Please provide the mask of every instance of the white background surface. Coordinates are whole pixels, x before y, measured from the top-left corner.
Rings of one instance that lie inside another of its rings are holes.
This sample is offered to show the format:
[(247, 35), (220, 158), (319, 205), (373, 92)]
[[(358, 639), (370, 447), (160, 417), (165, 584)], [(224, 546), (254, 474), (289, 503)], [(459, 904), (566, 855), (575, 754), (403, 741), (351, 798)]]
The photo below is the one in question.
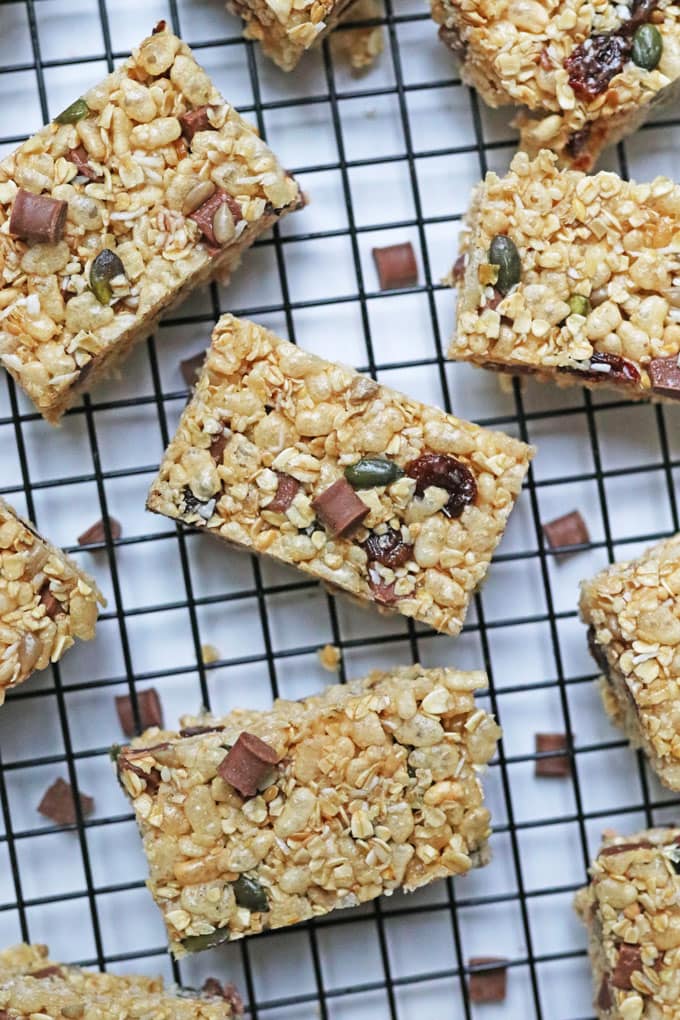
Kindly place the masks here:
[[(107, 72), (107, 46), (120, 59), (160, 18), (178, 14), (180, 30), (230, 101), (253, 116), (257, 104), (268, 142), (298, 177), (312, 202), (282, 225), (283, 243), (257, 245), (228, 289), (197, 295), (126, 363), (121, 378), (98, 388), (91, 402), (53, 431), (18, 394), (19, 417), (12, 421), (12, 388), (0, 378), (0, 492), (24, 512), (29, 482), (39, 528), (67, 548), (102, 512), (100, 493), (124, 530), (114, 551), (74, 552), (82, 566), (96, 576), (109, 601), (95, 642), (69, 652), (59, 671), (33, 677), (0, 711), (4, 834), (0, 840), (0, 944), (19, 941), (24, 923), (32, 940), (49, 942), (55, 958), (172, 974), (159, 917), (143, 886), (145, 863), (128, 807), (112, 776), (105, 749), (121, 737), (113, 700), (130, 682), (159, 689), (168, 722), (204, 701), (196, 653), (200, 644), (214, 644), (222, 659), (202, 673), (213, 710), (270, 703), (273, 681), (281, 694), (298, 697), (334, 680), (317, 661), (316, 648), (341, 636), (346, 676), (418, 657), (426, 664), (490, 668), (498, 715), (505, 732), (502, 761), (488, 771), (487, 792), (496, 827), (493, 864), (467, 878), (334, 917), (315, 926), (250, 940), (184, 961), (179, 972), (188, 985), (215, 973), (250, 990), (252, 1012), (267, 1018), (358, 1020), (453, 1018), (574, 1020), (592, 1015), (585, 939), (569, 903), (604, 827), (625, 831), (676, 817), (675, 805), (609, 726), (591, 682), (593, 668), (575, 611), (579, 579), (678, 527), (671, 495), (677, 476), (680, 410), (624, 405), (613, 398), (531, 386), (515, 395), (501, 392), (496, 378), (463, 365), (436, 364), (455, 319), (452, 294), (436, 285), (455, 257), (460, 215), (485, 164), (503, 170), (515, 151), (506, 113), (478, 109), (419, 1), (393, 0), (385, 51), (375, 67), (358, 79), (319, 51), (288, 77), (240, 41), (240, 27), (217, 0), (117, 0), (22, 0), (0, 4), (0, 137), (2, 153), (43, 122), (35, 59), (41, 59), (50, 116)], [(293, 573), (217, 547), (196, 533), (180, 542), (168, 521), (144, 513), (145, 492), (187, 397), (178, 362), (205, 346), (218, 308), (247, 314), (315, 351), (366, 368), (373, 358), (379, 379), (428, 401), (451, 404), (459, 415), (493, 423), (538, 444), (531, 490), (524, 492), (466, 630), (456, 641), (330, 599)], [(45, 788), (59, 775), (69, 778), (68, 750), (80, 787), (97, 801), (83, 833), (54, 830), (35, 810)], [(462, 996), (459, 965), (475, 955), (507, 956), (512, 961), (505, 1004), (470, 1007)], [(380, 296), (370, 248), (409, 239), (419, 255), (420, 286), (403, 295)], [(642, 180), (677, 167), (679, 132), (668, 125), (645, 130), (625, 144), (629, 172)], [(588, 521), (594, 548), (558, 562), (539, 553), (537, 523), (577, 508)], [(576, 734), (576, 780), (535, 780), (532, 757), (535, 731), (566, 731)], [(36, 23), (39, 54), (30, 40), (29, 19)], [(613, 152), (603, 165), (620, 167)]]

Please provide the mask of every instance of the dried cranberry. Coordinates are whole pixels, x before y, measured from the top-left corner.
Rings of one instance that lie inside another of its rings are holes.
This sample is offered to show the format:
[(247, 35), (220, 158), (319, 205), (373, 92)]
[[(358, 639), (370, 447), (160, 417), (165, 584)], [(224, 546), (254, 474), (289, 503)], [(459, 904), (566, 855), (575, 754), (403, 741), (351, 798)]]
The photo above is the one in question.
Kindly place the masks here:
[(379, 535), (373, 532), (364, 543), (363, 547), (367, 554), (369, 561), (378, 562), (392, 569), (402, 566), (411, 558), (413, 546), (403, 542), (400, 531), (389, 529), (385, 534)]
[(477, 494), (477, 484), (471, 471), (462, 463), (450, 455), (429, 453), (423, 455), (406, 465), (406, 474), (416, 480), (416, 494), (421, 496), (429, 485), (445, 489), (451, 494), (449, 500), (443, 509), (444, 514), (451, 518), (457, 518), (462, 514), (465, 507), (475, 502)]
[(605, 91), (613, 78), (620, 72), (630, 56), (632, 48), (632, 40), (623, 35), (615, 34), (600, 34), (591, 36), (573, 50), (564, 65), (569, 74), (569, 83), (577, 97), (582, 100), (590, 101)]
[[(575, 374), (591, 382), (602, 382), (611, 381), (619, 383), (638, 384), (640, 380), (640, 374), (636, 366), (631, 362), (619, 356), (603, 352), (594, 352), (590, 360), (590, 369), (583, 370), (569, 367), (562, 368), (559, 370)], [(598, 365), (609, 365), (609, 371), (599, 371), (592, 367)]]
[(369, 572), (368, 582), (375, 602), (387, 606), (392, 605), (399, 600), (395, 592), (395, 582), (387, 583), (376, 573), (374, 577), (372, 572)]

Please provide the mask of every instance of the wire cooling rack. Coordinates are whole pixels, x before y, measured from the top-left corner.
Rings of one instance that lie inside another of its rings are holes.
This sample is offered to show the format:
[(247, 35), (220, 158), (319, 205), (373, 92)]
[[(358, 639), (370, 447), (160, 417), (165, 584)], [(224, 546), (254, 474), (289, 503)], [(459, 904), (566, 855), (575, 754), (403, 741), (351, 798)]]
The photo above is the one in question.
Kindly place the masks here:
[[(121, 378), (99, 387), (53, 431), (6, 379), (0, 380), (0, 492), (95, 574), (109, 600), (95, 643), (75, 647), (61, 664), (13, 692), (0, 713), (0, 941), (5, 945), (22, 939), (49, 942), (56, 958), (117, 970), (161, 971), (195, 987), (210, 973), (238, 982), (252, 1017), (338, 1020), (452, 1018), (576, 1020), (593, 1015), (584, 936), (570, 903), (604, 827), (625, 831), (674, 819), (677, 806), (608, 724), (593, 688), (593, 669), (575, 609), (579, 579), (679, 528), (675, 488), (680, 452), (680, 409), (633, 405), (612, 396), (515, 383), (502, 391), (497, 378), (442, 358), (455, 313), (452, 293), (437, 283), (453, 261), (460, 222), (470, 188), (488, 168), (504, 170), (516, 146), (506, 112), (489, 113), (464, 85), (419, 0), (384, 0), (385, 52), (365, 77), (353, 78), (327, 44), (286, 77), (241, 39), (240, 25), (211, 0), (7, 0), (0, 4), (0, 153), (10, 149), (109, 70), (163, 17), (191, 44), (230, 102), (252, 118), (310, 196), (312, 202), (251, 251), (228, 291), (215, 287), (186, 303), (123, 367)], [(487, 669), (492, 684), (486, 701), (504, 726), (504, 741), (485, 781), (494, 823), (493, 864), (471, 876), (206, 953), (173, 967), (166, 953), (162, 926), (143, 884), (146, 868), (131, 813), (111, 774), (107, 748), (120, 737), (113, 695), (157, 687), (169, 722), (203, 704), (220, 713), (239, 703), (266, 707), (275, 694), (296, 698), (332, 681), (315, 654), (327, 642), (341, 649), (340, 679), (399, 661)], [(335, 601), (295, 573), (215, 546), (202, 537), (144, 513), (145, 493), (187, 398), (178, 363), (205, 347), (213, 322), (225, 309), (251, 317), (323, 355), (342, 358), (396, 387), (538, 444), (538, 457), (490, 574), (457, 641)], [(670, 118), (629, 140), (604, 164), (646, 180), (677, 165), (679, 134)], [(418, 254), (422, 285), (394, 294), (379, 293), (370, 247), (411, 239)], [(54, 828), (35, 812), (41, 793), (59, 774), (96, 798), (95, 813), (75, 826)], [(470, 956), (509, 958), (508, 999), (503, 1005), (473, 1006), (464, 974)], [(574, 776), (560, 781), (534, 778), (533, 737), (538, 730), (573, 734)], [(589, 524), (589, 547), (560, 560), (545, 549), (540, 523), (578, 507)], [(123, 537), (83, 550), (75, 545), (81, 530), (109, 513), (122, 521)], [(204, 662), (205, 645), (215, 646), (217, 661)]]

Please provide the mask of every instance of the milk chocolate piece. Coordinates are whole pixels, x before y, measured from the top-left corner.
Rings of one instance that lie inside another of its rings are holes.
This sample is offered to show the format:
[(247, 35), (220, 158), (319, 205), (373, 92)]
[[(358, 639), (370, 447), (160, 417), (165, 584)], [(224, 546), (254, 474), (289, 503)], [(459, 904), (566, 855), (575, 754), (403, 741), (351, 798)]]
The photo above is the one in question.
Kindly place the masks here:
[(507, 993), (507, 960), (503, 958), (491, 957), (470, 958), (468, 965), (471, 972), (469, 979), (469, 996), (472, 1003), (487, 1003), (504, 1001)]
[(9, 233), (27, 241), (42, 243), (55, 243), (62, 240), (68, 207), (66, 201), (54, 199), (46, 195), (37, 195), (20, 188), (15, 197), (9, 224)]
[[(70, 784), (59, 777), (46, 791), (37, 809), (43, 815), (59, 825), (70, 825), (76, 823), (76, 812), (74, 792)], [(91, 813), (94, 808), (94, 802), (93, 798), (81, 792), (80, 797), (81, 815), (85, 816)]]
[(275, 512), (285, 512), (291, 505), (294, 499), (301, 487), (301, 483), (292, 476), (282, 472), (277, 472), (278, 476), (278, 485), (276, 493), (272, 501), (267, 505), (266, 509)]
[(260, 784), (278, 760), (278, 755), (272, 747), (253, 734), (244, 731), (240, 734), (235, 743), (230, 749), (218, 768), (218, 773), (224, 780), (232, 785), (245, 797), (253, 797), (257, 792)]
[(569, 546), (588, 544), (590, 540), (588, 528), (579, 511), (575, 510), (565, 515), (555, 519), (543, 525), (543, 530), (549, 547), (554, 550), (559, 550)]
[(194, 110), (181, 114), (178, 118), (182, 126), (182, 135), (190, 144), (196, 132), (214, 129), (208, 118), (208, 106), (202, 106)]
[[(557, 754), (551, 757), (535, 759), (535, 775), (547, 777), (564, 777), (569, 775), (571, 771), (571, 762), (568, 754)], [(566, 735), (561, 733), (536, 733), (535, 738), (535, 748), (537, 753), (563, 751), (567, 749), (568, 743)]]
[[(79, 546), (85, 546), (91, 544), (105, 542), (106, 536), (104, 520), (100, 519), (83, 532), (77, 539)], [(116, 540), (120, 538), (122, 533), (122, 529), (119, 521), (109, 515), (108, 520), (112, 540)]]
[[(137, 692), (137, 700), (139, 712), (140, 726), (141, 730), (156, 726), (162, 728), (163, 724), (163, 715), (159, 695), (154, 687)], [(127, 737), (131, 737), (137, 735), (137, 727), (135, 721), (131, 697), (126, 694), (115, 698), (116, 708), (123, 731)]]
[(350, 484), (342, 477), (313, 499), (312, 504), (318, 515), (332, 536), (340, 536), (345, 537), (359, 526), (369, 512), (369, 507), (359, 498)]
[(680, 401), (680, 368), (677, 355), (672, 357), (652, 359), (648, 367), (653, 392)]
[(413, 247), (410, 241), (382, 248), (374, 248), (372, 252), (375, 262), (381, 290), (397, 289), (416, 285), (418, 278), (418, 270)]

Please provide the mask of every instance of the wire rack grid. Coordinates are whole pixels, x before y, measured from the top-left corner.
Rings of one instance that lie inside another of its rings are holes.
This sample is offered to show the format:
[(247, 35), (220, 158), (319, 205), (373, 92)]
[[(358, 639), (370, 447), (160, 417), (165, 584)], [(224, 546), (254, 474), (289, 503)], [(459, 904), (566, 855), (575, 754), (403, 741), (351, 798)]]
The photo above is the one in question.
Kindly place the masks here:
[[(437, 282), (450, 266), (469, 187), (489, 168), (505, 168), (516, 146), (505, 112), (490, 113), (464, 85), (418, 0), (383, 0), (384, 54), (364, 78), (353, 78), (327, 43), (287, 77), (266, 62), (216, 0), (7, 0), (0, 4), (0, 154), (9, 150), (110, 68), (162, 17), (192, 45), (229, 100), (252, 119), (310, 194), (311, 204), (257, 244), (227, 292), (217, 286), (188, 302), (127, 362), (121, 378), (101, 386), (68, 415), (59, 433), (46, 426), (7, 377), (0, 385), (0, 493), (96, 575), (109, 600), (95, 643), (75, 648), (61, 663), (11, 694), (0, 716), (0, 940), (48, 941), (55, 957), (119, 971), (159, 970), (191, 987), (212, 972), (239, 982), (251, 1017), (337, 1020), (504, 1017), (574, 1020), (592, 1015), (584, 938), (569, 904), (605, 826), (625, 831), (673, 819), (677, 805), (606, 722), (592, 686), (593, 672), (575, 609), (578, 579), (679, 528), (675, 487), (680, 451), (677, 409), (625, 403), (612, 396), (513, 384), (501, 390), (495, 378), (443, 358), (455, 306), (450, 291)], [(466, 878), (223, 948), (171, 965), (161, 927), (144, 887), (145, 867), (132, 817), (111, 776), (107, 749), (120, 737), (112, 699), (151, 686), (158, 688), (169, 722), (202, 704), (222, 712), (238, 702), (266, 706), (274, 695), (297, 697), (332, 681), (315, 654), (325, 642), (341, 649), (340, 679), (399, 661), (486, 669), (491, 681), (486, 701), (504, 727), (504, 740), (487, 776), (487, 796), (494, 815), (493, 864)], [(252, 317), (320, 353), (338, 357), (399, 388), (537, 444), (538, 455), (488, 580), (456, 642), (400, 620), (380, 617), (335, 600), (288, 570), (214, 548), (201, 536), (143, 514), (144, 495), (187, 397), (178, 362), (205, 347), (212, 323), (225, 310)], [(608, 158), (610, 167), (644, 178), (672, 168), (680, 137), (672, 118), (651, 125)], [(370, 257), (371, 245), (409, 239), (417, 249), (423, 284), (398, 293), (380, 293)], [(48, 826), (34, 807), (56, 774), (96, 796), (95, 814), (70, 827)], [(471, 1004), (466, 979), (468, 958), (484, 954), (509, 958), (509, 999), (498, 1007)], [(577, 506), (587, 519), (593, 541), (567, 557), (556, 557), (545, 547), (540, 523)], [(536, 731), (568, 733), (573, 765), (571, 780), (537, 780), (533, 774)], [(74, 537), (95, 519), (120, 518), (123, 536), (81, 550)]]

